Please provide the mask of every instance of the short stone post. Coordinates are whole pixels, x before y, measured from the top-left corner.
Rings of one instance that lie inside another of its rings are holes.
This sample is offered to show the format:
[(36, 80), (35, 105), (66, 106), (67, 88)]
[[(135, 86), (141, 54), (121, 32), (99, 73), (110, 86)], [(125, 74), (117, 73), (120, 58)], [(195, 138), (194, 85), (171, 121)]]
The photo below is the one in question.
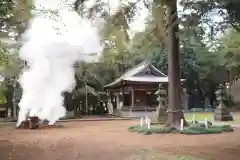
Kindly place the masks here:
[(161, 123), (165, 123), (167, 119), (167, 112), (166, 112), (167, 110), (165, 104), (166, 96), (167, 94), (165, 89), (163, 85), (164, 84), (159, 84), (159, 88), (158, 89), (155, 93), (157, 96), (158, 94), (157, 101), (159, 102), (158, 106), (156, 110), (156, 120)]
[(233, 121), (233, 117), (229, 110), (229, 109), (224, 103), (225, 96), (224, 98), (224, 96), (226, 92), (225, 93), (225, 89), (224, 85), (220, 84), (219, 87), (220, 88), (216, 91), (216, 95), (218, 103), (219, 103), (216, 109), (215, 108), (214, 118), (215, 120), (222, 121)]

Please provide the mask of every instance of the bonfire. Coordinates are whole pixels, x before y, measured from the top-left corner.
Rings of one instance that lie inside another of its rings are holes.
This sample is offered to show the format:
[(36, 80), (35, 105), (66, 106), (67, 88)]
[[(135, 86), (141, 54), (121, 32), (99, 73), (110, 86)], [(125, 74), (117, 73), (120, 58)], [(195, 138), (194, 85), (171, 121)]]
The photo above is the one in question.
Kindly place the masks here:
[(16, 128), (23, 129), (36, 129), (40, 128), (38, 129), (45, 128), (51, 128), (62, 127), (61, 125), (53, 124), (54, 125), (49, 125), (49, 121), (46, 120), (40, 121), (41, 120), (37, 117), (27, 117), (25, 121), (23, 121), (19, 127)]
[(29, 129), (37, 129), (39, 126), (39, 118), (37, 117), (30, 117), (28, 116), (25, 121), (24, 120), (18, 128)]

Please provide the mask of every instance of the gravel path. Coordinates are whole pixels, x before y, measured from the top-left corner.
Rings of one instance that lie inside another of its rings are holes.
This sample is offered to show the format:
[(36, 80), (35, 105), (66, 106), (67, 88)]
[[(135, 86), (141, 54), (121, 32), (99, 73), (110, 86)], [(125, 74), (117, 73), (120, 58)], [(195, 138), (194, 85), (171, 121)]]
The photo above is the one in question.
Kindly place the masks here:
[(200, 157), (208, 158), (214, 160), (239, 160), (240, 154), (240, 129), (237, 128), (234, 133), (227, 133), (215, 135), (206, 135), (190, 136), (177, 134), (151, 135), (148, 136), (129, 132), (127, 130), (128, 126), (135, 124), (139, 121), (133, 121), (80, 121), (76, 122), (68, 122), (60, 123), (65, 126), (62, 128), (43, 129), (35, 130), (19, 130), (15, 129), (11, 126), (5, 126), (0, 128), (0, 159), (3, 160), (82, 160), (129, 160), (125, 157), (130, 157), (135, 153), (142, 149), (165, 153), (178, 154), (185, 154)]

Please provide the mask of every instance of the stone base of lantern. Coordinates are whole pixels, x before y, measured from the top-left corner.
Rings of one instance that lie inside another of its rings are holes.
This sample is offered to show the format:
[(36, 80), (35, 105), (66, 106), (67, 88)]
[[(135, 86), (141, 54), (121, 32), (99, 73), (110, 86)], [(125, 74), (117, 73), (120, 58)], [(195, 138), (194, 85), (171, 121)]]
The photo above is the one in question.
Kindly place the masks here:
[(158, 106), (156, 112), (156, 116), (155, 114), (156, 118), (156, 121), (160, 123), (164, 123), (163, 124), (167, 121), (167, 115), (168, 117), (166, 110), (166, 109), (167, 108)]
[(214, 118), (215, 120), (220, 121), (233, 121), (233, 117), (229, 110), (225, 105), (221, 104), (215, 109)]

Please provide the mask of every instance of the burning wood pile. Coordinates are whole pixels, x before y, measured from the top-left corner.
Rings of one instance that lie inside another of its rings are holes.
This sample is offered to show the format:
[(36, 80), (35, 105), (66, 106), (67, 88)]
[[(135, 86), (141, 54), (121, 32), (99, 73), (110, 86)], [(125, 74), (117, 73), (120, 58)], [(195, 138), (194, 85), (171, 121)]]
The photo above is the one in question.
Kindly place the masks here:
[(56, 125), (58, 124), (50, 125), (49, 126), (49, 122), (46, 120), (40, 122), (39, 118), (37, 117), (28, 117), (25, 121), (24, 120), (18, 128), (21, 129), (37, 129), (52, 128), (60, 128), (63, 126), (61, 125)]
[(39, 118), (37, 117), (28, 117), (25, 121), (24, 120), (18, 128), (27, 129), (37, 129), (39, 126)]

